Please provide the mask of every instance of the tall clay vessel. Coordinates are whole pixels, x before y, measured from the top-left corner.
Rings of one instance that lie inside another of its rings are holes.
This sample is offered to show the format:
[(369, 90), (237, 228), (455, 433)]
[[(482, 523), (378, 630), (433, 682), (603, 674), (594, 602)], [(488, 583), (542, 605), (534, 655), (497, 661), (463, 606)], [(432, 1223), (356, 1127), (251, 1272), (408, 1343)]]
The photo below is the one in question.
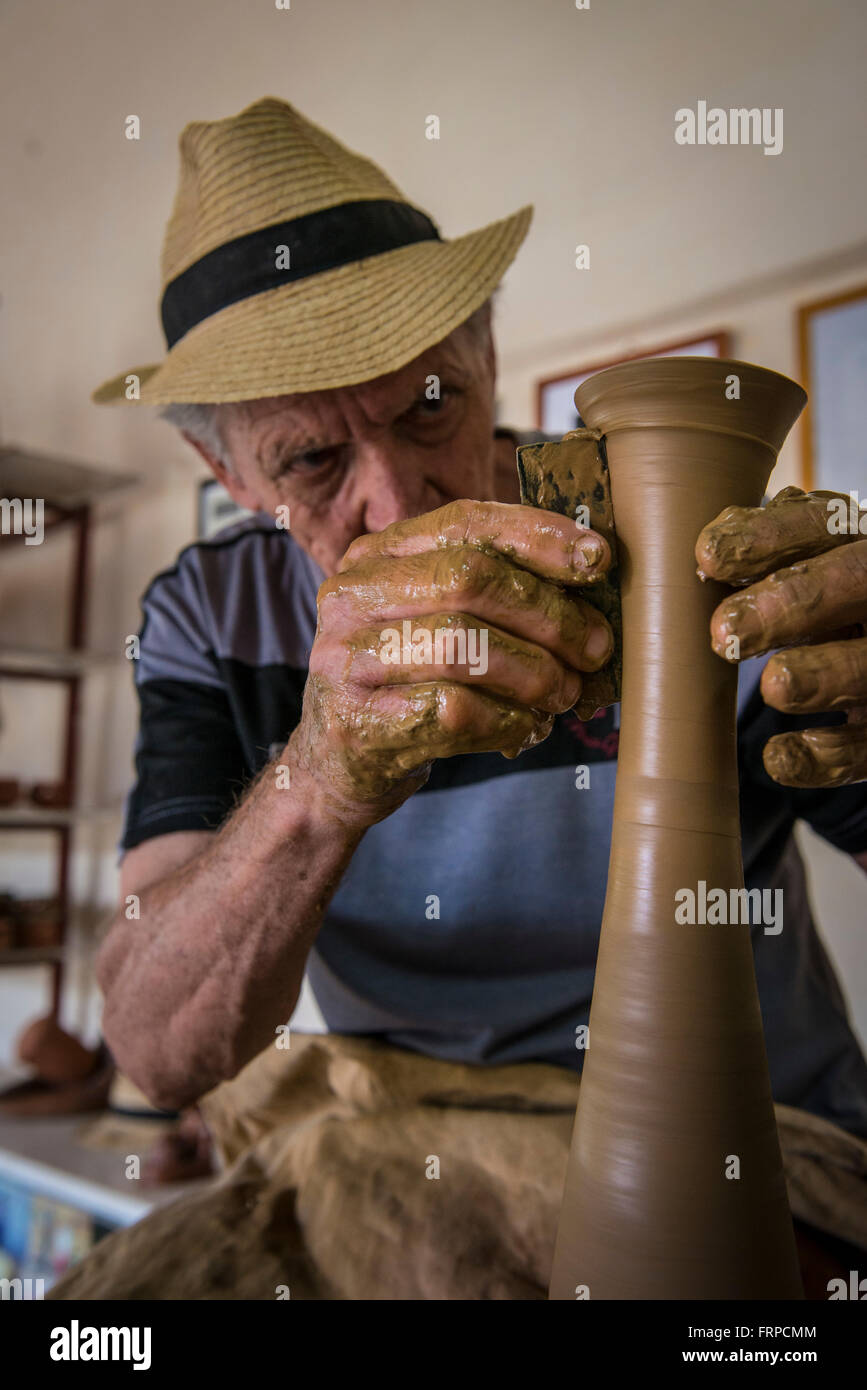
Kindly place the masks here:
[(587, 427), (604, 435), (620, 566), (623, 636), (621, 727), (611, 857), (584, 1068), (549, 1293), (553, 1299), (796, 1299), (802, 1292), (774, 1114), (748, 923), (690, 924), (675, 920), (683, 890), (725, 890), (728, 916), (746, 915), (730, 890), (743, 889), (736, 750), (736, 668), (711, 651), (708, 621), (727, 590), (697, 577), (695, 546), (700, 529), (728, 505), (758, 506), (782, 442), (806, 401), (805, 393), (792, 380), (749, 364), (705, 358), (669, 358), (626, 364), (598, 373), (578, 388), (575, 401)]

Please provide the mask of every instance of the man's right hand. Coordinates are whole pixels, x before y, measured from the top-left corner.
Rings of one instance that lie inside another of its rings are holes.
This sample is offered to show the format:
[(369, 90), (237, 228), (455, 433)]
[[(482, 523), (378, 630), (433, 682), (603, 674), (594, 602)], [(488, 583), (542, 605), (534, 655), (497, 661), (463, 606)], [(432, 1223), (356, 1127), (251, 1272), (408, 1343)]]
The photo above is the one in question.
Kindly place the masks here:
[[(548, 736), (555, 714), (572, 708), (581, 691), (581, 672), (597, 671), (612, 655), (613, 637), (604, 616), (569, 590), (600, 580), (612, 561), (604, 538), (560, 515), (528, 506), (462, 500), (355, 540), (344, 555), (341, 570), (319, 588), (317, 632), (311, 654), (302, 717), (283, 757), (315, 780), (330, 811), (345, 824), (361, 829), (386, 817), (426, 781), (433, 759), (468, 752), (499, 751), (511, 758)], [(388, 628), (402, 633), (405, 619), (411, 632), (478, 628), (487, 631), (487, 670), (479, 662), (420, 663), (405, 652), (399, 660), (382, 661)]]

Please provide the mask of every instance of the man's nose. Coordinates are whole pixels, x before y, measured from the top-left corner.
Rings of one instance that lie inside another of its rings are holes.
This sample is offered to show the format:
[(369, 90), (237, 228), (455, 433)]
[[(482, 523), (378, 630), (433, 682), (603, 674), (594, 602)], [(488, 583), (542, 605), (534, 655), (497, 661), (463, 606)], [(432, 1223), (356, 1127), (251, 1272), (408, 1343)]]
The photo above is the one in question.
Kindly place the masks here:
[(413, 451), (392, 444), (366, 449), (358, 475), (358, 483), (363, 504), (363, 520), (365, 532), (378, 532), (393, 523), (413, 517), (437, 505), (436, 490), (430, 485)]

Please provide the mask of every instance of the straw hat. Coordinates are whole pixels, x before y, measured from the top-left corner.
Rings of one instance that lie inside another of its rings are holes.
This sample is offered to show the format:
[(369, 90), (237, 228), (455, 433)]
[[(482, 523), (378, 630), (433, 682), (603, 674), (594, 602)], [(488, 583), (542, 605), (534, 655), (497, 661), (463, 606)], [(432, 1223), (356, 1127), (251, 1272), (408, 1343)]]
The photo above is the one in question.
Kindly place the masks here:
[(139, 378), (141, 404), (224, 402), (330, 388), (364, 382), (399, 368), (446, 336), (489, 297), (523, 241), (532, 216), (532, 206), (452, 241), (443, 240), (431, 219), (411, 205), (377, 165), (351, 151), (283, 100), (267, 97), (226, 120), (189, 123), (180, 137), (180, 181), (163, 248), (161, 310), (168, 351), (161, 363), (133, 368), (101, 385), (91, 397), (97, 403), (125, 402), (130, 375)]

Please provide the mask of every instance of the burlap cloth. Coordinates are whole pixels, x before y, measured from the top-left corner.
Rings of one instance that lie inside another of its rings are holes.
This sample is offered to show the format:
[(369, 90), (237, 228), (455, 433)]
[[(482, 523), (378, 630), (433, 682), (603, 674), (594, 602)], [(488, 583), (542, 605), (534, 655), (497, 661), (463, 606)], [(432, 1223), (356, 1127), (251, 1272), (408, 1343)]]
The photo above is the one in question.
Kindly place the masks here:
[[(364, 1039), (330, 1035), (292, 1035), (290, 1050), (269, 1049), (200, 1102), (224, 1166), (219, 1178), (107, 1238), (48, 1295), (56, 1299), (313, 1299), (382, 1300), (543, 1299), (546, 1293), (578, 1087), (576, 1074), (544, 1063), (486, 1067), (447, 1063)], [(867, 1250), (867, 1143), (806, 1112), (777, 1105), (777, 1117), (793, 1215)]]

